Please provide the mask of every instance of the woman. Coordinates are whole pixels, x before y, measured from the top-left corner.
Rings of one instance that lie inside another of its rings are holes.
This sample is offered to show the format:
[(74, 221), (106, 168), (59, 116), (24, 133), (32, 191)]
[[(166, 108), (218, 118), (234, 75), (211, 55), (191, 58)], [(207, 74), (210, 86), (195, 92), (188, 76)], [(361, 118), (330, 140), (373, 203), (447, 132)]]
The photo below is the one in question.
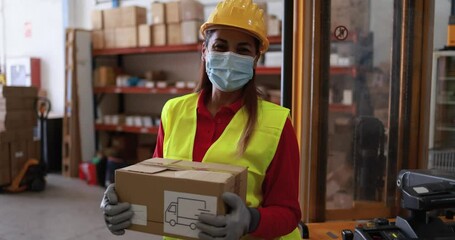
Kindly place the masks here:
[[(289, 109), (261, 100), (256, 88), (254, 71), (260, 54), (267, 50), (269, 43), (266, 36), (262, 10), (249, 0), (226, 0), (220, 3), (200, 30), (205, 39), (202, 49), (202, 77), (195, 93), (169, 100), (163, 108), (154, 157), (210, 162), (238, 165), (248, 167), (248, 179), (246, 204), (234, 193), (223, 193), (223, 199), (230, 208), (229, 214), (218, 216), (202, 214), (197, 225), (200, 239), (247, 239), (251, 238), (272, 239), (301, 239), (297, 226), (301, 216), (298, 200), (299, 152), (296, 137), (289, 116)], [(106, 191), (102, 207), (105, 211), (107, 225), (114, 234), (122, 234), (127, 226), (132, 215), (128, 204), (123, 203), (117, 204), (114, 187), (110, 185)], [(111, 196), (115, 201), (108, 201)]]

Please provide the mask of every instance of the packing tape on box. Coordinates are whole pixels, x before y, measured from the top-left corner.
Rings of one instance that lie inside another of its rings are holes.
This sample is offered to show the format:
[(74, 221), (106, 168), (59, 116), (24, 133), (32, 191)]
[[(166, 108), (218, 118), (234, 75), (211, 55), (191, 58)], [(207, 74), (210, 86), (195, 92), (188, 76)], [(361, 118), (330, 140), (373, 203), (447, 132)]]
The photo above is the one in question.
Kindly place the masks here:
[[(163, 161), (159, 162), (154, 159), (156, 161), (149, 161), (145, 160), (137, 164), (142, 165), (156, 167), (162, 167), (164, 171), (165, 170), (173, 170), (175, 171), (190, 170), (207, 171), (223, 173), (228, 173), (232, 174), (236, 171), (231, 171), (227, 169), (220, 169), (213, 167), (199, 167), (189, 166), (193, 162), (184, 160), (179, 160)], [(218, 165), (215, 163), (208, 163), (211, 165)]]

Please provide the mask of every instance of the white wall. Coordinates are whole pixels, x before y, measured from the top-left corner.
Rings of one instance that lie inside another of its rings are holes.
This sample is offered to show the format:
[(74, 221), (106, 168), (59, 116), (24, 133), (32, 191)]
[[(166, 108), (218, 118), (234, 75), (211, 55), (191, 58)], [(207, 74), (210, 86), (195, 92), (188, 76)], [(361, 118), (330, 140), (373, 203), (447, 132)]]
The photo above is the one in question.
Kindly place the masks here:
[(434, 33), (434, 37), (433, 41), (434, 49), (437, 50), (443, 48), (447, 43), (447, 28), (449, 20), (451, 5), (451, 1), (449, 0), (435, 0), (435, 16), (434, 23), (435, 21)]
[[(371, 7), (371, 20), (370, 18), (371, 30), (374, 34), (374, 65), (376, 66), (382, 63), (390, 60), (392, 41), (393, 15), (386, 15), (385, 13), (393, 14), (393, 0), (386, 0), (374, 1), (370, 1)], [(433, 45), (435, 50), (443, 48), (447, 42), (447, 28), (450, 12), (451, 0), (435, 0), (434, 39)]]
[[(36, 57), (41, 59), (41, 82), (42, 88), (48, 90), (48, 96), (51, 101), (52, 105), (53, 114), (63, 115), (64, 81), (64, 47), (63, 6), (61, 0), (1, 0), (1, 4), (0, 19), (0, 50), (2, 70), (5, 63), (3, 57)], [(31, 24), (31, 36), (27, 37), (24, 35), (26, 22)]]

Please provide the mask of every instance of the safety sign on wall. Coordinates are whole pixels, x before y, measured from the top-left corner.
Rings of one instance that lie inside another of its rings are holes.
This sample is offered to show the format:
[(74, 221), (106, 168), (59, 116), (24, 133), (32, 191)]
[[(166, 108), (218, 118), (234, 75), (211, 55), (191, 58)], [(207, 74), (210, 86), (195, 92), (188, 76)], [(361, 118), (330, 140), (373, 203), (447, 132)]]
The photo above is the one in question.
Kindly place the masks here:
[(216, 210), (217, 202), (217, 197), (210, 196), (169, 191), (164, 191), (164, 232), (190, 237), (197, 238), (199, 230), (196, 227), (196, 222), (198, 222), (198, 218), (201, 213), (217, 214)]

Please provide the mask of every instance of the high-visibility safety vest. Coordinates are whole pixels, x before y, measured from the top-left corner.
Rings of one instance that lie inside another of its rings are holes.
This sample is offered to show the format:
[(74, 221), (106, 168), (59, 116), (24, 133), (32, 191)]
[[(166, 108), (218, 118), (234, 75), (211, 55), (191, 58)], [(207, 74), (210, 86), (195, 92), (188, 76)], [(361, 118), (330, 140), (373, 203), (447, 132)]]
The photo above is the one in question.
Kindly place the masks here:
[[(267, 169), (274, 157), (286, 120), (289, 115), (289, 110), (280, 106), (265, 101), (259, 100), (258, 105), (258, 118), (255, 130), (243, 155), (239, 158), (237, 146), (246, 125), (248, 116), (244, 107), (238, 110), (231, 121), (218, 139), (211, 146), (207, 151), (202, 161), (205, 162), (226, 164), (243, 166), (248, 168), (247, 192), (246, 201), (248, 207), (258, 208), (262, 200), (262, 184), (266, 174)], [(164, 158), (192, 161), (194, 142), (197, 124), (197, 110), (198, 94), (194, 93), (172, 99), (167, 102), (163, 108), (161, 117), (161, 121), (164, 132), (163, 155)], [(292, 233), (276, 239), (291, 240), (300, 239), (299, 231), (297, 227)], [(246, 236), (241, 239), (256, 239), (251, 236)], [(174, 239), (168, 237), (164, 239)]]

